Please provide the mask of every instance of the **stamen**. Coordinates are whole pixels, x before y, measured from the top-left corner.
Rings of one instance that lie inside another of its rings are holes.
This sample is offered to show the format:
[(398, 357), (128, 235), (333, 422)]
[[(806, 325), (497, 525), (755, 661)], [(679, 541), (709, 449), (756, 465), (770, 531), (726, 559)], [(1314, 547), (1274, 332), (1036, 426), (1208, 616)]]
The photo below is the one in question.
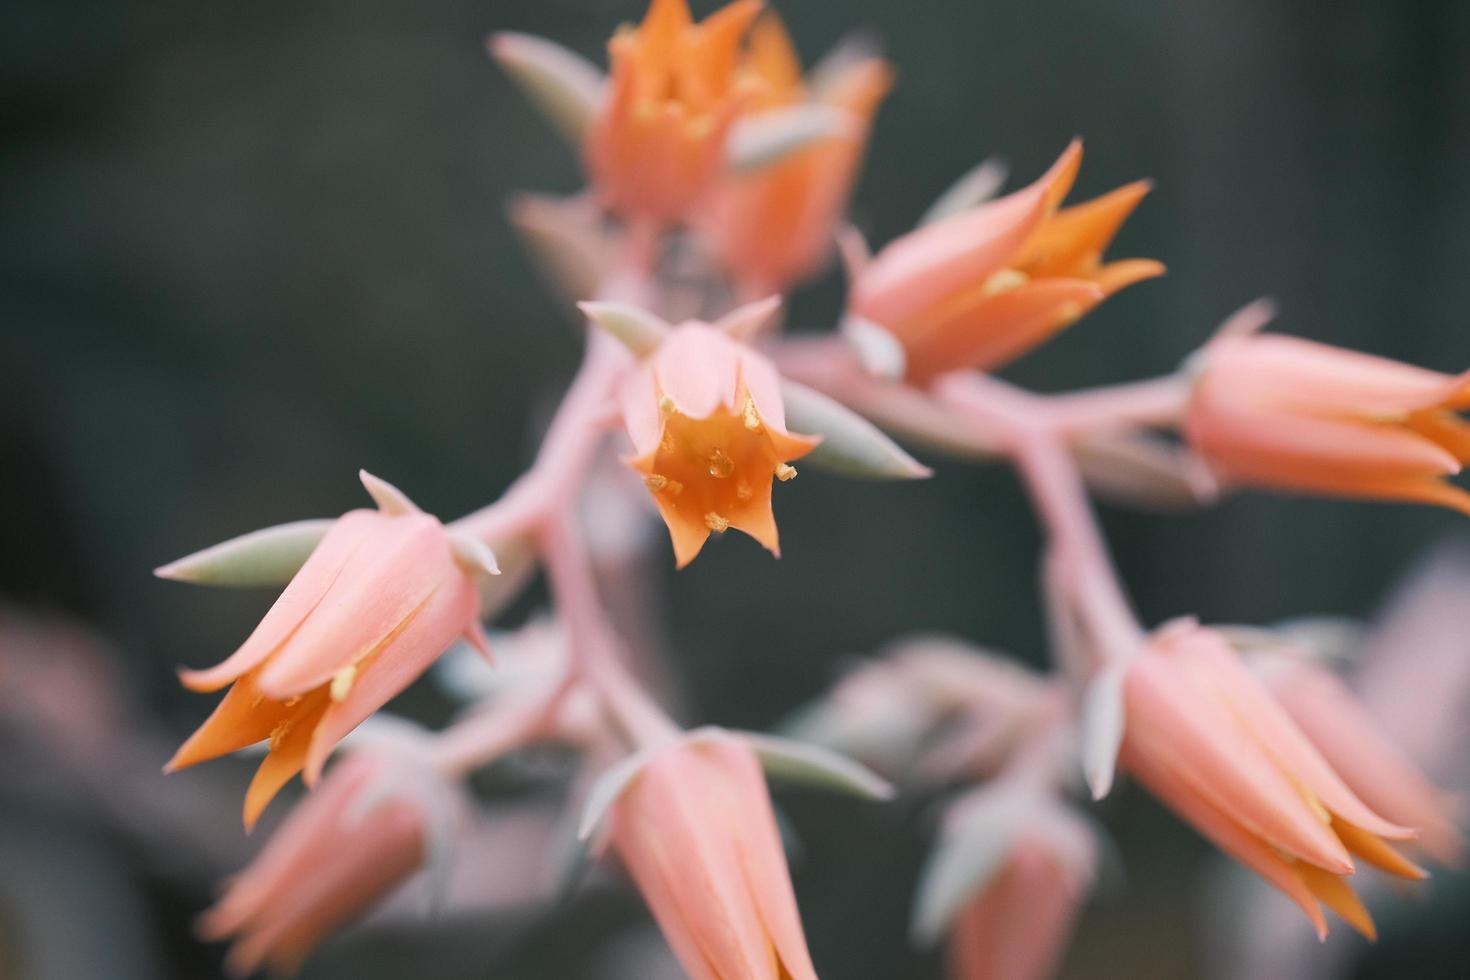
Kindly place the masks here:
[(1004, 268), (994, 273), (987, 279), (982, 288), (982, 293), (987, 296), (991, 296), (1006, 292), (1025, 284), (1029, 277), (1024, 273), (1014, 268)]
[(339, 703), (347, 698), (358, 674), (358, 665), (350, 664), (338, 671), (332, 678), (329, 690), (331, 701)]
[(645, 476), (643, 480), (646, 487), (651, 491), (656, 493), (664, 489), (667, 485), (669, 481), (665, 476), (656, 473)]
[(708, 458), (708, 471), (711, 476), (721, 479), (727, 478), (733, 474), (735, 467), (733, 460), (721, 449), (715, 449)]
[(704, 519), (707, 526), (713, 531), (717, 533), (722, 533), (729, 529), (730, 523), (727, 519), (715, 512), (711, 512), (706, 514)]
[(744, 481), (740, 481), (737, 486), (736, 493), (737, 499), (743, 502), (748, 501), (753, 497), (753, 491), (749, 484)]
[(271, 731), (268, 744), (268, 750), (272, 752), (278, 750), (292, 727), (291, 719), (286, 719), (278, 723)]
[(777, 479), (783, 482), (789, 481), (797, 476), (797, 471), (795, 467), (785, 463), (781, 463), (776, 466), (774, 473)]
[(664, 395), (660, 397), (659, 408), (662, 415), (666, 417), (677, 414), (677, 404), (669, 395)]
[(752, 398), (748, 398), (745, 400), (742, 412), (743, 421), (745, 428), (752, 432), (760, 432), (762, 428), (762, 422)]

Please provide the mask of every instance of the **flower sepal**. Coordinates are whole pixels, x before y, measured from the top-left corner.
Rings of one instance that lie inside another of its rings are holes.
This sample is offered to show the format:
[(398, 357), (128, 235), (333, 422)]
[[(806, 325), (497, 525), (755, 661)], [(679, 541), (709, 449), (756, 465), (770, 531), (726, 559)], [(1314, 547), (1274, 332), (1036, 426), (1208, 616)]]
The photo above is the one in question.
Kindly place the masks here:
[(155, 569), (154, 574), (163, 579), (201, 585), (240, 588), (253, 588), (283, 585), (293, 577), (333, 525), (335, 519), (311, 519), (287, 523), (250, 532), (196, 552)]

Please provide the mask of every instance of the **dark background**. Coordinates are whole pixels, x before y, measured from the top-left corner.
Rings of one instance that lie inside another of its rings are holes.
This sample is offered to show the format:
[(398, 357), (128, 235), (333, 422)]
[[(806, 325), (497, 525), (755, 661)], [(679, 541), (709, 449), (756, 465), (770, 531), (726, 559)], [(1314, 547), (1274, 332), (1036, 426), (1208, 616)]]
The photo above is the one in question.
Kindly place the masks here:
[[(175, 687), (173, 665), (212, 663), (234, 647), (263, 609), (263, 597), (190, 590), (152, 580), (152, 566), (239, 531), (361, 505), (358, 466), (383, 474), (447, 520), (493, 498), (528, 461), (535, 421), (575, 366), (579, 342), (538, 284), (503, 217), (503, 201), (518, 188), (568, 193), (579, 185), (576, 162), (483, 54), (484, 35), (505, 28), (545, 34), (595, 58), (615, 23), (642, 14), (635, 0), (584, 2), (108, 2), (8, 0), (0, 21), (0, 598), (77, 615), (116, 640), (147, 709), (181, 737), (209, 707)], [(986, 155), (1004, 156), (1017, 182), (1040, 172), (1075, 133), (1088, 140), (1079, 196), (1151, 175), (1157, 184), (1113, 252), (1163, 258), (1170, 275), (1127, 291), (1006, 375), (1045, 391), (1169, 371), (1231, 310), (1263, 293), (1280, 300), (1282, 329), (1454, 372), (1470, 364), (1470, 59), (1470, 6), (1460, 2), (1052, 1), (779, 3), (808, 62), (853, 26), (878, 35), (899, 67), (854, 210), (877, 242), (901, 232), (952, 178)], [(1011, 473), (948, 465), (925, 485), (857, 485), (812, 475), (777, 493), (786, 558), (776, 564), (745, 538), (720, 544), (679, 576), (664, 562), (669, 620), (698, 721), (767, 727), (825, 688), (842, 658), (914, 629), (944, 629), (1039, 661), (1042, 635), (1034, 594), (1037, 533)], [(1205, 514), (1160, 516), (1103, 508), (1120, 569), (1148, 622), (1191, 612), (1211, 621), (1265, 621), (1306, 612), (1364, 613), (1418, 550), (1458, 527), (1462, 518), (1430, 509), (1241, 496)], [(833, 978), (929, 976), (901, 937), (926, 817), (903, 806), (856, 814), (850, 802), (793, 798), (789, 809), (809, 846), (797, 882), (817, 963)], [(1192, 936), (1204, 847), (1134, 790), (1104, 809), (1130, 872), (1126, 892), (1090, 913), (1068, 967), (1071, 976), (1189, 976), (1201, 969)], [(452, 977), (582, 976), (577, 953), (640, 914), (632, 904), (599, 897), (531, 928), (529, 940), (491, 943), (485, 929), (437, 930), (438, 953), (403, 936), (334, 948), (308, 974), (340, 977), (434, 962)], [(217, 951), (190, 947), (186, 919), (208, 895), (161, 885), (123, 861), (133, 924), (164, 976), (209, 975)], [(1385, 965), (1418, 948), (1426, 975), (1451, 976), (1467, 949), (1462, 929), (1440, 929), (1429, 947), (1391, 936), (1378, 950)], [(796, 321), (831, 323), (841, 288), (832, 277), (797, 298)]]

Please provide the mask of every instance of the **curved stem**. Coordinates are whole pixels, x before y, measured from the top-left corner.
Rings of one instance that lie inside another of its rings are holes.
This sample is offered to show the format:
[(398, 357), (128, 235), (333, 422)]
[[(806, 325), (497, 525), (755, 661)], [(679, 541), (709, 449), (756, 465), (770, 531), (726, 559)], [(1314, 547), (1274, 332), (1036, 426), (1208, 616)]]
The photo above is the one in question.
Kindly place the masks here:
[(674, 740), (681, 733), (678, 727), (628, 673), (619, 656), (619, 643), (602, 606), (587, 552), (571, 514), (565, 513), (546, 523), (541, 540), (549, 582), (560, 614), (567, 628), (576, 670), (598, 694), (609, 716), (633, 745), (644, 748)]
[(1064, 420), (1051, 410), (1050, 401), (976, 373), (941, 378), (934, 386), (935, 395), (969, 421), (984, 428), (1017, 466), (1041, 521), (1047, 530), (1055, 573), (1061, 577), (1096, 656), (1108, 660), (1129, 656), (1143, 642), (1144, 632), (1129, 605), (1092, 512), (1082, 479), (1066, 446)]

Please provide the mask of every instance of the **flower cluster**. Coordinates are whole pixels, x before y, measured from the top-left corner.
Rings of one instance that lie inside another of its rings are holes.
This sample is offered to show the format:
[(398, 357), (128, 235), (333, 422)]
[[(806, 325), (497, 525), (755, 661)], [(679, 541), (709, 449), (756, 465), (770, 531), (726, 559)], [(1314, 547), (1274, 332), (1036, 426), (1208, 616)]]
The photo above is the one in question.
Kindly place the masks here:
[[(942, 800), (943, 822), (914, 907), (915, 942), (948, 941), (954, 977), (1041, 978), (1054, 970), (1101, 865), (1104, 838), (1077, 798), (1083, 782), (1100, 798), (1122, 770), (1223, 850), (1295, 901), (1325, 936), (1324, 906), (1370, 937), (1374, 920), (1348, 881), (1361, 862), (1409, 882), (1426, 876), (1418, 861), (1457, 862), (1463, 845), (1446, 798), (1328, 667), (1284, 631), (1209, 628), (1185, 617), (1150, 630), (1134, 613), (1088, 506), (1090, 490), (1144, 506), (1207, 503), (1238, 487), (1426, 502), (1470, 512), (1470, 496), (1445, 480), (1470, 459), (1468, 380), (1260, 331), (1270, 313), (1249, 306), (1170, 376), (1088, 391), (1036, 396), (989, 374), (1063, 331), (1120, 290), (1164, 274), (1158, 260), (1104, 258), (1151, 184), (1141, 179), (1083, 203), (1065, 204), (1083, 161), (1078, 140), (1029, 186), (997, 198), (1003, 175), (990, 163), (963, 177), (910, 231), (872, 253), (844, 213), (894, 70), (870, 45), (847, 43), (806, 74), (784, 26), (756, 0), (737, 0), (696, 22), (683, 0), (653, 0), (641, 22), (618, 29), (607, 45), (607, 70), (547, 40), (506, 32), (488, 50), (566, 138), (585, 169), (588, 191), (568, 200), (521, 199), (512, 216), (559, 289), (578, 303), (588, 325), (583, 363), (525, 473), (485, 508), (444, 524), (384, 481), (362, 474), (378, 508), (256, 531), (158, 569), (163, 577), (212, 585), (285, 586), (252, 634), (221, 664), (180, 674), (192, 691), (229, 690), (169, 764), (171, 771), (261, 744), (266, 748), (243, 804), (247, 829), (298, 772), (312, 790), (200, 925), (205, 936), (234, 938), (233, 969), (294, 968), (327, 933), (358, 917), (422, 868), (434, 879), (477, 805), (459, 786), (472, 771), (536, 743), (558, 743), (579, 760), (565, 796), (581, 813), (578, 852), (614, 857), (641, 893), (685, 973), (702, 980), (815, 978), (766, 778), (793, 777), (881, 800), (891, 780)], [(904, 480), (931, 475), (895, 439), (947, 457), (1009, 461), (1024, 482), (1046, 536), (1042, 591), (1056, 671), (1045, 676), (952, 640), (909, 640), (850, 676), (791, 726), (798, 739), (677, 725), (659, 698), (653, 641), (617, 627), (618, 584), (639, 571), (627, 548), (601, 550), (584, 521), (588, 499), (637, 529), (662, 521), (681, 569), (732, 528), (780, 555), (772, 491), (808, 467), (857, 478)], [(467, 694), (474, 706), (442, 732), (362, 724), (462, 641), (496, 664)], [(846, 308), (837, 329), (783, 337), (781, 295), (820, 273), (839, 251), (847, 272)], [(483, 629), (540, 569), (550, 590), (550, 618), (491, 645)]]

